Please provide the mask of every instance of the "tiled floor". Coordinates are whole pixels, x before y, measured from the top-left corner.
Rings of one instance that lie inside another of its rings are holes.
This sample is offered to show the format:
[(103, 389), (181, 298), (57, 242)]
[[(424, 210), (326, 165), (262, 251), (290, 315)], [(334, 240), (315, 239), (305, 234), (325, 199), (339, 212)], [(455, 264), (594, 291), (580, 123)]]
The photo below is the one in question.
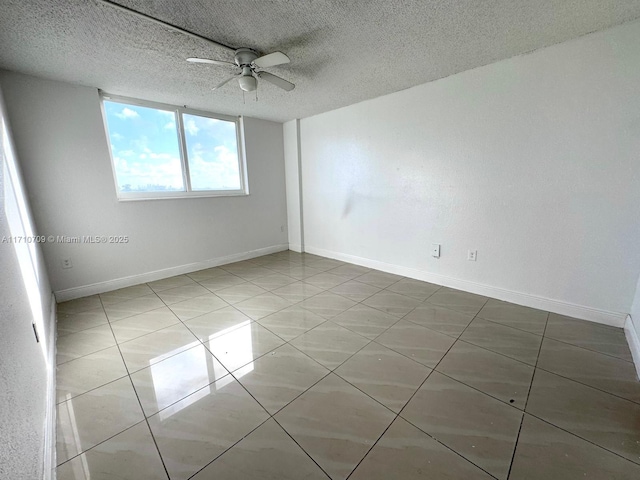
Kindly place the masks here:
[(60, 304), (58, 308), (58, 476), (59, 480), (144, 479), (428, 479), (640, 479), (640, 388), (622, 330), (548, 313), (307, 254), (284, 252)]

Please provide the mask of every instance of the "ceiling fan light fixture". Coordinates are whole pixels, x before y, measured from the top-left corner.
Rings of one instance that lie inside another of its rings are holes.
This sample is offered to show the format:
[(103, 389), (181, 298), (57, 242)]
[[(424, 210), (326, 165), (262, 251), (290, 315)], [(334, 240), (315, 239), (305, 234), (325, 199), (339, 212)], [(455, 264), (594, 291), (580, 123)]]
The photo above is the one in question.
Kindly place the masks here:
[(257, 87), (257, 80), (251, 75), (242, 75), (238, 80), (239, 86), (243, 91), (248, 92), (255, 91)]

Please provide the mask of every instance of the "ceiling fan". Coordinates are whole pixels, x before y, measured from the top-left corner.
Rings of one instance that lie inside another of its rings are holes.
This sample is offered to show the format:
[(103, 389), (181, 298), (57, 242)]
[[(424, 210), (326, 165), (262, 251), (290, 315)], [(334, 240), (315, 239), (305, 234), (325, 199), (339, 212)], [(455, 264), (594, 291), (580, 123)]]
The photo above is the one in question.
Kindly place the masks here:
[(192, 57), (187, 59), (188, 62), (195, 63), (211, 64), (226, 67), (232, 67), (237, 70), (235, 74), (222, 82), (212, 89), (216, 90), (237, 77), (241, 89), (246, 92), (256, 91), (257, 85), (257, 79), (264, 80), (274, 85), (287, 91), (291, 91), (295, 88), (294, 84), (280, 77), (265, 71), (259, 70), (265, 68), (289, 63), (290, 59), (282, 52), (275, 52), (261, 56), (255, 51), (249, 48), (240, 48), (235, 51), (234, 63), (223, 61)]
[(210, 64), (228, 67), (232, 67), (237, 70), (234, 75), (217, 85), (214, 90), (219, 88), (235, 78), (238, 78), (238, 82), (241, 89), (246, 92), (256, 91), (257, 87), (257, 79), (264, 80), (287, 91), (293, 90), (295, 85), (282, 78), (260, 69), (289, 63), (290, 59), (283, 52), (275, 52), (261, 56), (255, 50), (248, 48), (235, 49), (222, 43), (217, 42), (198, 34), (142, 13), (110, 0), (95, 0), (107, 6), (160, 25), (169, 29), (209, 43), (234, 53), (234, 63), (223, 61), (200, 58), (187, 58), (188, 62)]

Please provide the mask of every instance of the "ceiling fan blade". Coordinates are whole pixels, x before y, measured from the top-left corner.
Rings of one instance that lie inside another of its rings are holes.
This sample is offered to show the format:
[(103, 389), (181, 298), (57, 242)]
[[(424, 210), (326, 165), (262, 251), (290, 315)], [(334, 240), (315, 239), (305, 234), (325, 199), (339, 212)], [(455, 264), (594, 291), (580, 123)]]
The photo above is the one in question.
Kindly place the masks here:
[(227, 62), (225, 61), (211, 60), (211, 59), (200, 58), (190, 57), (192, 58), (187, 58), (186, 60), (191, 63), (198, 63), (211, 64), (223, 66), (230, 66), (234, 67), (238, 66), (234, 63)]
[(211, 89), (214, 90), (215, 90), (220, 88), (225, 85), (225, 84), (238, 77), (238, 75), (234, 75), (234, 76), (228, 78)]
[(291, 91), (295, 88), (294, 84), (282, 78), (272, 74), (268, 72), (254, 72), (259, 78), (265, 80), (270, 83), (274, 85), (287, 91)]
[(254, 65), (261, 68), (266, 68), (278, 65), (289, 63), (290, 59), (282, 52), (274, 52), (258, 58), (253, 61)]

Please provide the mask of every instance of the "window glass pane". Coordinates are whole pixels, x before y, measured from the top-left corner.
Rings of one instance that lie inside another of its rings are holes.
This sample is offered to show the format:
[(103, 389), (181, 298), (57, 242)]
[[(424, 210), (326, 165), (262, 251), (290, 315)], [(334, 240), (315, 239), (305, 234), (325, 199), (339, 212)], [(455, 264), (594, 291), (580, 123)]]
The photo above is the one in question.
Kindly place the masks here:
[(237, 190), (241, 189), (238, 155), (236, 127), (237, 123), (189, 114), (183, 114), (183, 119), (187, 152), (192, 190)]
[(140, 192), (185, 191), (183, 180), (175, 112), (126, 104), (105, 100), (104, 105), (108, 127), (109, 137), (119, 192)]

